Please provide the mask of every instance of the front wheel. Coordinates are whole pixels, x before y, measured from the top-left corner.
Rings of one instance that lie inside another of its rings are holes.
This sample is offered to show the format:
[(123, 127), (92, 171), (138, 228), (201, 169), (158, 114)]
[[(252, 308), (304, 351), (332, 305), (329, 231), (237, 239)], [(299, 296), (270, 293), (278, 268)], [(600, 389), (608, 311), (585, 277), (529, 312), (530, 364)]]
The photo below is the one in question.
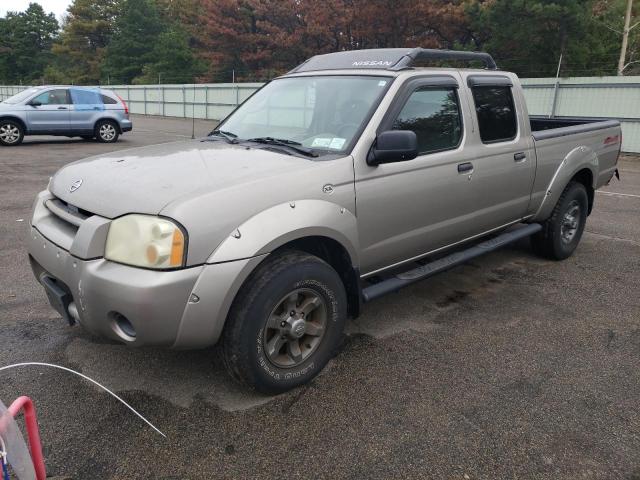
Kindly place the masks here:
[(588, 210), (588, 196), (584, 184), (572, 181), (564, 190), (553, 210), (551, 217), (543, 223), (543, 229), (532, 237), (531, 241), (535, 254), (554, 260), (563, 260), (572, 255), (579, 243), (585, 227)]
[(113, 143), (117, 141), (119, 136), (119, 129), (116, 123), (112, 121), (108, 120), (104, 120), (97, 123), (95, 130), (95, 136), (98, 141), (102, 143)]
[(19, 145), (22, 141), (24, 137), (24, 130), (21, 124), (15, 121), (11, 120), (2, 120), (0, 123), (0, 144), (6, 146), (14, 146)]
[(239, 382), (261, 392), (272, 394), (284, 392), (309, 381), (319, 373), (335, 353), (341, 339), (347, 314), (346, 295), (343, 283), (335, 270), (320, 258), (299, 251), (289, 251), (275, 254), (261, 265), (242, 288), (232, 306), (222, 338), (222, 355), (228, 371)]

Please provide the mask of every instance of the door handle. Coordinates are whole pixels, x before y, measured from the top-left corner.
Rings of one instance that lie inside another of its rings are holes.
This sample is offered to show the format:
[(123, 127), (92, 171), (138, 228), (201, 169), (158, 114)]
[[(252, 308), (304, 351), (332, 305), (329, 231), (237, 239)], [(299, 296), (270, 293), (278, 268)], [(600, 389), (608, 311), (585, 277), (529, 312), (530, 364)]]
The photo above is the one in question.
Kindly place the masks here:
[(514, 154), (514, 161), (519, 162), (525, 160), (526, 160), (526, 154), (523, 152), (519, 152)]
[(59, 110), (67, 110), (67, 108), (68, 107), (60, 106), (56, 108)]
[(466, 162), (464, 163), (458, 164), (457, 169), (458, 169), (458, 173), (467, 173), (473, 170), (473, 164), (470, 162)]

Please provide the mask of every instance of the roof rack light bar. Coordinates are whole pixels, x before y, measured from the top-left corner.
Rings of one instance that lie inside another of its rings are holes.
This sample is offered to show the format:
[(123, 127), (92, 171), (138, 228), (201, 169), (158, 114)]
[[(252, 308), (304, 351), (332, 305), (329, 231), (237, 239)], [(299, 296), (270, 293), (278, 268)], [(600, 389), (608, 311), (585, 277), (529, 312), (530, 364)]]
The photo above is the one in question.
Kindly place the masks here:
[(486, 69), (493, 70), (497, 69), (496, 63), (489, 54), (482, 52), (474, 52), (415, 48), (411, 49), (397, 48), (390, 48), (386, 49), (370, 49), (343, 51), (314, 56), (295, 68), (289, 73), (324, 70), (359, 69), (363, 68), (372, 69), (399, 70), (411, 68), (417, 61), (424, 60), (480, 61), (484, 63)]
[(475, 52), (431, 49), (415, 48), (400, 59), (394, 66), (389, 69), (394, 70), (400, 70), (405, 68), (409, 68), (416, 62), (422, 60), (444, 60), (467, 61), (480, 61), (484, 63), (486, 68), (490, 70), (497, 70), (497, 66), (494, 60), (490, 54), (483, 52)]

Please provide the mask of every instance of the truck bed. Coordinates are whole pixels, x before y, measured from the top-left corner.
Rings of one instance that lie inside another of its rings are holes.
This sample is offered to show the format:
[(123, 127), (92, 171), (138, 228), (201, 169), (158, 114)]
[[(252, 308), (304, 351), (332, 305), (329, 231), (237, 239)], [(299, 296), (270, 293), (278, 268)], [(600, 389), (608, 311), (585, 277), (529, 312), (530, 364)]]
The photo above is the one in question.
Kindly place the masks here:
[[(536, 176), (532, 193), (532, 206), (540, 205), (547, 196), (549, 190), (553, 190), (552, 185), (560, 169), (564, 165), (564, 174), (573, 175), (573, 167), (570, 162), (565, 164), (567, 158), (578, 158), (592, 165), (594, 174), (593, 187), (597, 189), (606, 184), (611, 178), (615, 171), (621, 143), (621, 133), (619, 121), (590, 118), (557, 118), (531, 117), (530, 121), (536, 156)], [(555, 196), (553, 201), (548, 203), (555, 204)], [(556, 196), (560, 193), (555, 191)]]
[(532, 135), (535, 140), (540, 140), (599, 130), (618, 126), (620, 121), (597, 118), (577, 118), (569, 117), (557, 118), (552, 118), (540, 116), (530, 116), (530, 122)]

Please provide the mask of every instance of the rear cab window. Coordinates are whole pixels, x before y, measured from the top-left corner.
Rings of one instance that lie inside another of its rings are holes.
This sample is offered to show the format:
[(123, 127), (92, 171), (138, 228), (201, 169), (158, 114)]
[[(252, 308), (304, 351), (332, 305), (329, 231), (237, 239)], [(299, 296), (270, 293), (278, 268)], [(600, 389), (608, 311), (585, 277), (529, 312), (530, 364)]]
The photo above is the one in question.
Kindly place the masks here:
[(484, 144), (512, 141), (517, 136), (518, 128), (517, 116), (510, 81), (507, 77), (499, 77), (495, 79), (488, 77), (470, 77), (469, 81), (476, 110), (481, 140)]

